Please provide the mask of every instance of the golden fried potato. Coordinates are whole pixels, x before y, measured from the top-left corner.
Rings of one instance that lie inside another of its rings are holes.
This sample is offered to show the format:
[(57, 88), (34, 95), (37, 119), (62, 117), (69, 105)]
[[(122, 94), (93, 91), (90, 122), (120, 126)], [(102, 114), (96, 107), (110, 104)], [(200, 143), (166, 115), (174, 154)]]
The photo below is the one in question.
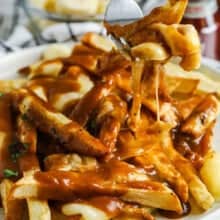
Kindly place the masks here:
[(216, 171), (217, 167), (219, 167), (220, 165), (220, 154), (216, 152), (211, 152), (205, 157), (205, 161), (200, 171), (200, 174), (202, 179), (206, 185), (208, 189), (212, 194), (215, 198), (216, 200), (220, 200), (220, 177), (219, 172)]
[(194, 110), (192, 113), (185, 121), (181, 126), (181, 131), (192, 135), (195, 137), (200, 137), (216, 119), (219, 111), (219, 102), (215, 96), (211, 94), (208, 94), (203, 100)]
[(24, 201), (20, 200), (10, 200), (9, 198), (10, 190), (11, 190), (13, 186), (13, 182), (7, 179), (4, 179), (1, 183), (0, 187), (0, 191), (1, 195), (2, 203), (4, 210), (4, 219), (7, 220), (21, 220), (25, 215), (25, 205)]

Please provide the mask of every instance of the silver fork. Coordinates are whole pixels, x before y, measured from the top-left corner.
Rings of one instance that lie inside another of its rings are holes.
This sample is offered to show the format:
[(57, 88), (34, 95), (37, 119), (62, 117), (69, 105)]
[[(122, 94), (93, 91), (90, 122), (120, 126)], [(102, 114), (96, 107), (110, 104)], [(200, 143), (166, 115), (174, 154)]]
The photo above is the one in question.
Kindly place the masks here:
[[(116, 24), (124, 25), (135, 21), (143, 17), (143, 15), (142, 11), (138, 5), (134, 0), (111, 0), (107, 7), (105, 14), (104, 20), (111, 25)], [(127, 43), (124, 38), (120, 38), (118, 39), (111, 35), (109, 35), (110, 37), (115, 43), (118, 48), (123, 49), (129, 50), (131, 48), (130, 47)]]

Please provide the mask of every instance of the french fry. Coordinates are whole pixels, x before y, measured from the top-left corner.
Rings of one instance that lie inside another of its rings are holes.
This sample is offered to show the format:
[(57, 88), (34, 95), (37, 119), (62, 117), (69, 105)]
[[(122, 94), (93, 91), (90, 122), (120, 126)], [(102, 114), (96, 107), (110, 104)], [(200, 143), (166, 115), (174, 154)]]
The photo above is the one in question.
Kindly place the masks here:
[(20, 115), (17, 119), (17, 136), (20, 142), (28, 144), (26, 152), (34, 154), (36, 153), (37, 138), (37, 134), (36, 130), (33, 126), (33, 125), (29, 123), (25, 117)]
[(112, 51), (109, 53), (107, 53), (101, 57), (100, 58), (99, 66), (97, 69), (97, 74), (101, 76), (103, 75), (107, 75), (113, 73), (114, 73), (118, 70), (121, 72), (122, 69), (125, 70), (131, 67), (131, 60), (123, 54), (117, 51)]
[(107, 150), (105, 146), (97, 139), (92, 136), (77, 123), (71, 120), (62, 114), (57, 112), (53, 110), (44, 102), (37, 97), (26, 90), (21, 90), (13, 94), (14, 98), (14, 105), (22, 114), (26, 114), (30, 121), (34, 123), (36, 127), (45, 132), (48, 133), (58, 139), (66, 149), (80, 153), (90, 156), (100, 156), (106, 154)]
[(172, 76), (166, 75), (165, 78), (168, 92), (170, 93), (168, 94), (172, 94), (175, 90), (181, 83), (181, 82), (180, 80), (176, 80), (177, 78), (176, 76)]
[(126, 70), (122, 69), (118, 70), (117, 70), (113, 73), (109, 75), (103, 76), (104, 80), (108, 80), (108, 78), (113, 78), (114, 81), (116, 85), (116, 87), (123, 91), (129, 93), (127, 94), (131, 94), (132, 92), (132, 76), (130, 72)]
[(209, 190), (218, 202), (220, 199), (219, 180), (220, 178), (219, 174), (216, 171), (216, 167), (218, 167), (220, 163), (220, 154), (216, 152), (210, 152), (210, 153), (206, 155), (204, 164), (203, 165), (200, 171), (200, 174), (202, 179), (208, 188)]
[(209, 209), (213, 204), (214, 203), (214, 199), (207, 189), (206, 185), (204, 184), (198, 176), (194, 168), (190, 162), (182, 156), (173, 148), (169, 132), (165, 132), (167, 128), (163, 127), (162, 130), (164, 131), (161, 135), (160, 142), (163, 146), (164, 150), (176, 168), (182, 175), (188, 184), (190, 192), (197, 203), (199, 207), (203, 208), (205, 210)]
[(70, 118), (78, 122), (80, 125), (85, 126), (88, 121), (89, 117), (92, 112), (97, 106), (101, 99), (109, 94), (112, 89), (113, 85), (113, 83), (110, 79), (109, 81), (99, 83), (92, 88), (89, 92), (84, 95), (84, 96), (75, 107), (70, 116)]
[(217, 117), (219, 109), (219, 102), (215, 96), (211, 94), (208, 94), (204, 99), (194, 110), (190, 116), (186, 120), (182, 125), (181, 127), (181, 131), (192, 135), (195, 137), (198, 137), (202, 135), (206, 130), (213, 122)]
[(202, 73), (194, 71), (189, 72), (185, 71), (180, 67), (177, 65), (170, 62), (165, 65), (166, 73), (168, 75), (172, 77), (181, 77), (189, 79), (196, 79), (200, 81), (198, 87), (198, 91), (202, 92), (203, 93), (215, 93), (220, 94), (220, 83), (219, 81), (215, 81), (206, 75)]
[(23, 200), (9, 200), (9, 197), (10, 191), (13, 186), (13, 182), (7, 179), (4, 179), (1, 183), (0, 188), (2, 203), (4, 210), (4, 219), (7, 220), (20, 220), (24, 217), (25, 213), (25, 204)]
[[(197, 79), (192, 79), (177, 77), (172, 77), (166, 76), (166, 79), (168, 83), (168, 88), (172, 89), (168, 91), (170, 91), (170, 94), (178, 94), (178, 93), (190, 96), (194, 93), (195, 93), (198, 87), (200, 81)], [(175, 81), (175, 85), (169, 85), (172, 83), (172, 79), (174, 83)]]
[[(192, 95), (196, 92), (199, 82), (199, 80), (191, 79), (192, 80), (188, 79), (181, 79), (182, 80), (181, 84), (177, 87), (173, 93), (188, 95), (188, 96)], [(180, 79), (175, 79), (178, 81)]]
[(170, 210), (175, 211), (179, 213), (182, 213), (182, 208), (179, 199), (177, 199), (177, 196), (168, 188), (165, 189), (165, 188), (161, 191), (159, 192), (158, 190), (151, 192), (147, 192), (147, 190), (139, 189), (135, 189), (131, 188), (133, 189), (128, 189), (127, 193), (122, 196), (122, 200), (130, 202), (132, 202), (140, 204), (144, 206), (149, 206), (154, 208), (158, 208), (166, 210)]
[[(147, 28), (150, 24), (155, 23), (161, 22), (161, 23), (169, 25), (171, 24), (175, 24), (179, 23), (183, 16), (185, 9), (187, 5), (187, 0), (180, 0), (182, 1), (174, 0), (176, 1), (169, 0), (164, 6), (158, 7), (153, 10), (150, 14), (141, 19), (136, 22), (126, 25), (120, 26), (122, 25), (110, 25), (107, 23), (105, 23), (105, 26), (109, 34), (110, 33), (119, 38), (124, 37), (126, 41), (134, 45), (132, 41), (130, 41), (130, 38), (135, 35), (140, 35), (140, 31)], [(144, 42), (135, 42), (139, 44)]]
[[(158, 176), (168, 182), (179, 196), (181, 200), (186, 202), (189, 196), (188, 193), (188, 186), (186, 182), (183, 177), (175, 167), (170, 161), (166, 154), (163, 150), (159, 143), (158, 144), (152, 136), (150, 132), (147, 132), (147, 138), (142, 136), (134, 136), (127, 132), (120, 133), (118, 140), (118, 152), (115, 152), (117, 156), (124, 160), (130, 160), (138, 167), (142, 167), (143, 169), (150, 170), (157, 173)], [(151, 125), (148, 125), (148, 129), (150, 129)], [(125, 157), (124, 152), (125, 153), (127, 157)], [(130, 158), (128, 156), (130, 152)]]
[(72, 15), (74, 14), (79, 16), (79, 15), (83, 16), (84, 15), (95, 15), (98, 9), (99, 3), (99, 1), (97, 0), (92, 0), (92, 2), (88, 0), (86, 0), (82, 2), (76, 1), (70, 2), (67, 0), (58, 0), (56, 1), (55, 2), (55, 8), (57, 13), (60, 14), (68, 15)]
[[(178, 113), (176, 107), (170, 102), (165, 102), (161, 101), (159, 104), (160, 107), (159, 108), (160, 112), (159, 110), (160, 119), (165, 122), (166, 122), (174, 127), (178, 124), (179, 120)], [(143, 98), (142, 101), (143, 105), (146, 107), (155, 114), (156, 116), (157, 112), (156, 100), (152, 98)]]
[(125, 121), (125, 120), (127, 113), (127, 104), (121, 99), (117, 96), (113, 95), (109, 95), (103, 99), (99, 105), (98, 110), (99, 112), (96, 120), (98, 124), (100, 124), (101, 129), (100, 130), (99, 137), (103, 144), (109, 148), (109, 152), (113, 153), (115, 150), (115, 145), (117, 140), (118, 134), (121, 128), (121, 126)]
[(29, 212), (29, 220), (50, 220), (51, 218), (51, 214), (50, 209), (48, 205), (47, 201), (43, 200), (33, 199), (27, 199), (28, 208)]
[(188, 118), (196, 107), (200, 104), (204, 97), (204, 96), (199, 95), (195, 95), (185, 100), (184, 98), (184, 100), (180, 100), (176, 105), (179, 113), (180, 113), (181, 118), (184, 120)]
[(171, 184), (177, 194), (178, 194), (182, 201), (187, 202), (189, 197), (188, 190), (188, 186), (186, 182), (180, 173), (176, 169), (173, 164), (169, 161), (169, 159), (163, 151), (159, 146), (154, 146), (147, 150), (146, 151), (143, 156), (135, 157), (134, 159), (136, 164), (144, 168), (150, 165), (152, 166), (153, 165), (157, 171), (159, 176), (163, 179), (164, 179), (169, 183)]
[[(159, 207), (163, 209), (174, 210), (178, 212), (182, 212), (182, 208), (176, 195), (166, 186), (158, 182), (153, 182), (147, 178), (142, 171), (124, 162), (118, 161), (111, 161), (110, 164), (104, 164), (98, 169), (81, 173), (73, 172), (57, 171), (39, 172), (32, 176), (26, 176), (18, 181), (11, 192), (11, 198), (15, 198), (19, 199), (26, 198), (35, 198), (63, 200), (63, 199), (67, 200), (73, 198), (77, 195), (85, 196), (92, 195), (96, 196), (98, 195), (121, 196), (122, 199), (126, 201), (135, 202), (146, 206)], [(68, 183), (64, 189), (62, 186), (62, 178), (68, 179)], [(91, 176), (92, 182), (85, 181)], [(163, 199), (159, 198), (156, 194), (160, 194)], [(56, 182), (52, 183), (55, 178)]]
[[(115, 143), (116, 145), (118, 135), (121, 127), (121, 123), (115, 118), (113, 118), (109, 116), (110, 117), (106, 117), (101, 126), (101, 130), (99, 134), (99, 138), (104, 145), (108, 147), (109, 151), (109, 152), (113, 153), (115, 150)], [(112, 156), (111, 154), (110, 158)]]
[[(141, 181), (140, 184), (143, 188), (135, 188), (136, 184), (138, 187), (138, 181), (134, 182), (134, 186), (133, 187), (132, 182), (127, 186), (123, 184), (107, 182), (88, 182), (84, 177), (89, 175), (86, 173), (82, 175), (72, 172), (71, 173), (62, 171), (51, 171), (43, 173), (36, 173), (35, 177), (29, 176), (24, 177), (17, 182), (16, 183), (13, 188), (10, 195), (12, 200), (13, 199), (34, 198), (62, 200), (69, 200), (73, 198), (77, 195), (79, 196), (88, 195), (93, 196), (91, 195), (121, 196), (122, 199), (126, 201), (133, 202), (146, 206), (176, 211), (180, 213), (182, 212), (182, 208), (179, 200), (177, 196), (169, 188), (164, 185), (157, 182), (149, 181)], [(70, 183), (64, 189), (62, 186), (62, 179), (65, 178)], [(56, 181), (57, 180), (56, 184), (52, 184), (55, 177)]]
[[(112, 25), (105, 23), (108, 32), (119, 38), (122, 37), (133, 46), (138, 44), (139, 46), (141, 43), (156, 42), (161, 43), (161, 37), (163, 39), (170, 50), (172, 56), (180, 56), (182, 60), (181, 60), (180, 64), (184, 69), (189, 71), (200, 67), (201, 58), (200, 47), (200, 43), (198, 35), (196, 29), (191, 25), (184, 25), (175, 23), (167, 25), (167, 22), (161, 23), (150, 23), (147, 27), (140, 29), (141, 26), (147, 25), (148, 15), (141, 20), (124, 26), (116, 25)], [(156, 8), (152, 13), (158, 10), (165, 10), (162, 12), (168, 11), (168, 6), (163, 8)], [(185, 8), (187, 3), (187, 2), (181, 1), (182, 4), (185, 4)], [(174, 5), (177, 6), (180, 2), (175, 2)], [(141, 38), (142, 33), (143, 37)]]
[(210, 126), (206, 131), (203, 137), (202, 138), (201, 143), (198, 150), (196, 151), (200, 152), (198, 153), (204, 157), (211, 151), (212, 151), (213, 143), (214, 134), (213, 130), (216, 124), (216, 122), (213, 122)]
[[(40, 170), (40, 165), (39, 167), (37, 156), (35, 155), (36, 151), (37, 140), (36, 129), (27, 121), (23, 119), (21, 118), (23, 117), (18, 117), (17, 124), (18, 133), (17, 135), (20, 142), (23, 143), (28, 144), (28, 148), (24, 154), (19, 158), (19, 162), (20, 170), (23, 171), (23, 175), (26, 176), (30, 176), (34, 174), (36, 172)], [(41, 200), (28, 198), (27, 200), (26, 198), (27, 203), (29, 216), (29, 220), (50, 220), (51, 218), (50, 209), (46, 200)]]
[(188, 71), (195, 70), (193, 69), (198, 69), (200, 66), (201, 59), (200, 42), (197, 31), (196, 30), (194, 26), (190, 25), (177, 24), (169, 25), (164, 24), (160, 23), (156, 23), (158, 24), (153, 24), (151, 28), (156, 31), (160, 33), (166, 42), (167, 46), (170, 48), (172, 56), (177, 56), (181, 57), (181, 59), (180, 66), (184, 69)]

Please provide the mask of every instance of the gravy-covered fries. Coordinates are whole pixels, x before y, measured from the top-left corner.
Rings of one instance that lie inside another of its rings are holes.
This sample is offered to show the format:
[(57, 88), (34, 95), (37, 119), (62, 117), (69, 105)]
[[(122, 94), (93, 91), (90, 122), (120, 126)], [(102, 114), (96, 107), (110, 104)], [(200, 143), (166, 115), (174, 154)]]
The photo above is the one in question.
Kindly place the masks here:
[[(219, 174), (215, 176), (215, 170), (220, 163), (219, 155), (212, 148), (213, 129), (219, 113), (219, 83), (198, 72), (185, 72), (197, 68), (200, 63), (200, 46), (196, 31), (191, 25), (179, 25), (187, 0), (170, 1), (164, 6), (156, 9), (142, 20), (122, 27), (106, 24), (107, 31), (117, 37), (124, 37), (131, 46), (131, 51), (120, 51), (108, 38), (92, 33), (86, 34), (71, 52), (61, 46), (47, 48), (41, 60), (20, 70), (23, 79), (9, 81), (5, 80), (0, 81), (0, 153), (1, 195), (6, 220), (23, 219), (19, 216), (28, 215), (29, 220), (129, 220), (153, 220), (156, 212), (169, 216), (181, 217), (189, 213), (192, 199), (204, 212), (212, 207), (216, 199), (220, 198)], [(180, 66), (169, 62), (170, 58), (177, 56), (181, 58)]]

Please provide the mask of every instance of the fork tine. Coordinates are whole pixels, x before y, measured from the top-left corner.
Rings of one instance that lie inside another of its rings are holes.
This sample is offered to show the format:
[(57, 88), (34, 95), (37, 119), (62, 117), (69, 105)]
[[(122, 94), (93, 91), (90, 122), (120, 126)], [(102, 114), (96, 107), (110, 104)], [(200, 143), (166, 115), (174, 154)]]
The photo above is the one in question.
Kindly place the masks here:
[(118, 49), (121, 50), (123, 49), (123, 46), (120, 40), (111, 35), (109, 35), (110, 38), (115, 44)]
[[(139, 19), (143, 17), (143, 14), (140, 8), (137, 3), (133, 0), (111, 0), (106, 10), (105, 15), (105, 21), (110, 24), (119, 24), (123, 25), (134, 21)], [(115, 43), (118, 48), (121, 49), (128, 51), (130, 50), (130, 46), (127, 43), (123, 38), (117, 39), (113, 36), (111, 34), (111, 38)]]
[(141, 18), (143, 17), (143, 14), (140, 8), (137, 3), (133, 0), (111, 0), (106, 10), (105, 17), (105, 21), (106, 21), (111, 24), (118, 23), (123, 24), (128, 23)]

